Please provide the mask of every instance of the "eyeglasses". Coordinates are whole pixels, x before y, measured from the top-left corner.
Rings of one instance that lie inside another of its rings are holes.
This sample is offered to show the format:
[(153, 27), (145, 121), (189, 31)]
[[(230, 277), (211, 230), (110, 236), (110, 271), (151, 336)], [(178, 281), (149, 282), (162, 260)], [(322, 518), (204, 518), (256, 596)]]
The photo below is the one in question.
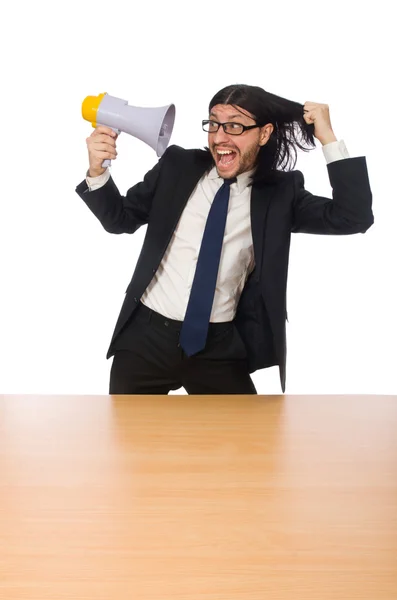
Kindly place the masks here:
[(235, 122), (231, 122), (221, 123), (211, 120), (202, 120), (202, 127), (205, 132), (213, 133), (217, 132), (220, 126), (222, 126), (225, 133), (232, 135), (240, 135), (247, 130), (259, 127), (261, 126), (257, 125), (245, 126), (239, 123)]

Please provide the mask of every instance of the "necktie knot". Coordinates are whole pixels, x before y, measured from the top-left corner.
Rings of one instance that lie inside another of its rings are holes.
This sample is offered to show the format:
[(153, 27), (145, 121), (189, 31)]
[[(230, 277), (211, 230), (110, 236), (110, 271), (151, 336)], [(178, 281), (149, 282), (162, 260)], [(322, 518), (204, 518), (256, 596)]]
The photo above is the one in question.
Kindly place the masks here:
[(233, 177), (235, 178), (225, 179), (224, 178), (224, 183), (225, 185), (230, 186), (234, 183), (237, 182), (237, 177)]

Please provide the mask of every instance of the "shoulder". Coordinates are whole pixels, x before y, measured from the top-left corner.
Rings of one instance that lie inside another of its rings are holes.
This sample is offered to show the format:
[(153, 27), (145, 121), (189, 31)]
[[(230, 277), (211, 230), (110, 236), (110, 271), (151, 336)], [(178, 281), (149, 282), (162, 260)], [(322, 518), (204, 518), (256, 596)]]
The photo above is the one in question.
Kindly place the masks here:
[(189, 172), (189, 169), (200, 170), (204, 171), (212, 166), (213, 160), (211, 153), (207, 150), (201, 150), (197, 148), (191, 148), (187, 149), (174, 144), (168, 147), (160, 159), (161, 165), (165, 167), (166, 173), (170, 170), (174, 172), (177, 171), (178, 173)]
[(277, 186), (278, 188), (286, 186), (294, 186), (299, 173), (302, 174), (298, 171), (287, 171), (275, 169), (259, 174), (254, 180), (254, 183), (259, 186), (264, 185), (270, 185)]
[(291, 170), (287, 171), (278, 171), (278, 174), (279, 172), (281, 178), (286, 181), (295, 181), (298, 179), (303, 178), (303, 175), (301, 171), (297, 170)]
[(304, 178), (303, 173), (299, 170), (291, 170), (287, 171), (277, 171), (278, 183), (284, 183), (288, 185), (297, 186), (304, 186)]
[(163, 155), (164, 158), (170, 160), (179, 160), (190, 161), (188, 160), (203, 161), (208, 160), (212, 155), (206, 150), (201, 150), (197, 148), (182, 148), (182, 146), (178, 146), (175, 144), (173, 144), (167, 148)]

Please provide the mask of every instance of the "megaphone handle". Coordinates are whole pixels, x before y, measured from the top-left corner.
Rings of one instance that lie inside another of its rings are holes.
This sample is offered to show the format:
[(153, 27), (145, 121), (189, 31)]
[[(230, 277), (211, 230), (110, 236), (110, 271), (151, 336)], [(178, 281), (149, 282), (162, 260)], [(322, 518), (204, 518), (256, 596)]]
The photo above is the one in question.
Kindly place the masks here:
[[(105, 168), (110, 167), (111, 165), (111, 160), (109, 159), (105, 159), (102, 164), (102, 167)], [(120, 134), (120, 130), (112, 127), (111, 129), (118, 135)]]

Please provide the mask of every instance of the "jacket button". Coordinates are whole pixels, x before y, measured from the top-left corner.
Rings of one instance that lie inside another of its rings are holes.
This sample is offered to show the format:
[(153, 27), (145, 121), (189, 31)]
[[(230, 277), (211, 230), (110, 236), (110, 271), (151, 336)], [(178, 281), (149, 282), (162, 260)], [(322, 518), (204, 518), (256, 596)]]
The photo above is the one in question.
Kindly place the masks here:
[(137, 303), (138, 303), (138, 299), (135, 297), (134, 298), (134, 302)]

